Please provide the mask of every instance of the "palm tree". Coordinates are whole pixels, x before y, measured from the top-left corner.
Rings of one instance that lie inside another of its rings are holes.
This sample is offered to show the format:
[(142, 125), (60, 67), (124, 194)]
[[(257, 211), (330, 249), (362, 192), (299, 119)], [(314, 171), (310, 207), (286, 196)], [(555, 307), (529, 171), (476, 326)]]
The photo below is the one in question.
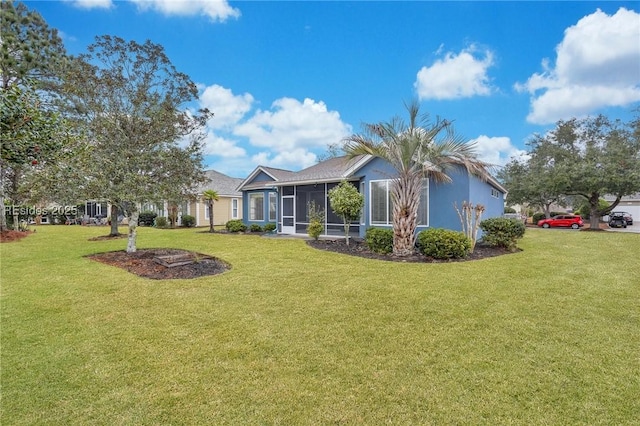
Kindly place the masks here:
[(450, 172), (456, 168), (462, 167), (472, 174), (486, 179), (489, 165), (475, 158), (475, 145), (467, 143), (454, 134), (451, 122), (439, 119), (433, 124), (427, 114), (419, 115), (419, 104), (415, 101), (409, 105), (405, 104), (409, 114), (408, 124), (398, 117), (394, 117), (390, 123), (364, 124), (365, 135), (354, 134), (344, 139), (344, 151), (351, 157), (362, 155), (371, 155), (388, 161), (397, 171), (391, 190), (393, 206), (393, 254), (399, 256), (407, 256), (414, 252), (418, 211), (422, 186), (424, 178), (430, 178), (437, 182), (451, 182)]
[(210, 225), (209, 232), (214, 233), (214, 214), (213, 209), (214, 201), (219, 201), (219, 196), (217, 191), (209, 189), (203, 192), (203, 199), (207, 201), (209, 212), (209, 223)]

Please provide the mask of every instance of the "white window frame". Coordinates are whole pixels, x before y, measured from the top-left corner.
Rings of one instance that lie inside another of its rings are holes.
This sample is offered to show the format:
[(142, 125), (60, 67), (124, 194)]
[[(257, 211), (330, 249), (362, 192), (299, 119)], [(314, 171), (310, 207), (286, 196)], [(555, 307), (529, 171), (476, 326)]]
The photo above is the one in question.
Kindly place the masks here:
[[(390, 187), (394, 179), (379, 179), (369, 181), (369, 222), (371, 226), (392, 226), (393, 224), (392, 211), (388, 210), (391, 208), (391, 200)], [(373, 221), (373, 207), (372, 198), (373, 186), (372, 184), (378, 182), (386, 182), (386, 188), (386, 214), (387, 222)], [(419, 223), (418, 227), (425, 227), (429, 226), (430, 212), (429, 194), (430, 190), (429, 179), (423, 179), (423, 185), (421, 188), (421, 192), (423, 191), (426, 185), (426, 213), (427, 223)], [(422, 196), (425, 195), (421, 193), (421, 204), (422, 202)], [(417, 208), (420, 209), (420, 204)]]
[(239, 214), (239, 202), (238, 198), (233, 198), (231, 201), (231, 215), (232, 219), (238, 219), (239, 217), (238, 212)]
[[(365, 221), (366, 215), (366, 210), (365, 203), (363, 203), (360, 216), (360, 225), (365, 225), (366, 219)], [(365, 183), (366, 182), (362, 181), (359, 186), (360, 186), (360, 194), (364, 195), (365, 193)]]
[[(388, 179), (381, 179), (377, 180), (369, 180), (369, 222), (371, 225), (390, 226), (392, 225), (392, 221), (389, 220), (390, 214), (389, 210), (390, 206), (390, 198), (389, 185), (392, 180)], [(385, 213), (386, 220), (385, 222), (377, 221), (373, 221), (373, 200), (372, 196), (374, 184), (380, 182), (385, 182), (386, 198), (385, 197), (386, 202), (385, 207), (386, 215)]]
[[(268, 206), (269, 212), (269, 222), (276, 222), (277, 220), (277, 193), (273, 192), (269, 192), (269, 208)], [(273, 202), (274, 209), (273, 210), (271, 209), (272, 203)]]
[[(264, 221), (264, 192), (258, 192), (254, 193), (249, 193), (249, 221)], [(254, 210), (252, 200), (262, 198), (262, 208), (259, 212)], [(259, 213), (259, 217), (255, 215)]]

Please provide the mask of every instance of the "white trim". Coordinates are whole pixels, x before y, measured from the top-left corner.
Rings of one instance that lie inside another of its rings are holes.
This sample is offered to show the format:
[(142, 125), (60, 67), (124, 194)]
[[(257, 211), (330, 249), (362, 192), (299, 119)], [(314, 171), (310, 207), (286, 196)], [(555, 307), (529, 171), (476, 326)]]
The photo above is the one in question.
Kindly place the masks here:
[[(266, 175), (270, 177), (275, 181), (279, 180), (278, 179), (261, 166), (258, 166), (247, 178), (243, 180), (241, 184), (238, 186), (237, 190), (240, 191), (254, 178), (261, 172), (265, 173)], [(269, 182), (264, 182), (267, 183)]]
[[(265, 208), (264, 199), (265, 201), (265, 196), (264, 192), (260, 191), (261, 192), (253, 192), (248, 194), (248, 200), (249, 204), (248, 209), (248, 220), (251, 221), (264, 221)], [(254, 198), (258, 198), (261, 197), (263, 201), (262, 202), (262, 209), (261, 214), (262, 218), (258, 218), (252, 217), (252, 206), (251, 199)]]
[(345, 172), (342, 176), (344, 178), (351, 176), (354, 173), (369, 162), (371, 160), (374, 158), (372, 155), (365, 155), (364, 157), (359, 160)]
[[(237, 198), (232, 198), (231, 201), (230, 206), (231, 212), (230, 210), (230, 215), (231, 219), (235, 219), (234, 220), (239, 218), (239, 199)], [(235, 203), (235, 216), (234, 213), (234, 201)]]
[[(382, 226), (389, 226), (393, 224), (392, 221), (389, 221), (389, 204), (390, 194), (389, 183), (393, 179), (376, 179), (369, 181), (369, 222), (371, 226), (379, 225)], [(373, 187), (372, 182), (385, 182), (385, 190), (386, 194), (385, 201), (386, 221), (383, 223), (378, 221), (374, 222), (373, 220), (372, 207), (372, 195)]]

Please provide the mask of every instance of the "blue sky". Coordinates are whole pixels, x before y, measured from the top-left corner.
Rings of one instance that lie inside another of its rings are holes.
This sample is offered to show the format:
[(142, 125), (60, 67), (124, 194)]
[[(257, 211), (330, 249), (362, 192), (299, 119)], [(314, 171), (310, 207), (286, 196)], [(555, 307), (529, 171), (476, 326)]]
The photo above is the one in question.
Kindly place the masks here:
[(607, 1), (497, 2), (409, 2), (331, 1), (309, 2), (276, 1), (94, 0), (25, 2), (30, 9), (37, 10), (51, 26), (58, 29), (70, 54), (83, 53), (96, 36), (107, 34), (143, 42), (148, 39), (163, 46), (172, 63), (201, 87), (199, 103), (216, 113), (207, 128), (205, 166), (235, 177), (245, 177), (258, 165), (298, 170), (316, 163), (319, 156), (345, 136), (362, 131), (361, 124), (387, 121), (396, 115), (406, 117), (404, 103), (418, 98), (422, 111), (454, 121), (457, 132), (478, 145), (478, 156), (499, 166), (526, 149), (526, 142), (533, 133), (544, 133), (559, 120), (601, 113), (627, 121), (640, 103), (640, 3)]

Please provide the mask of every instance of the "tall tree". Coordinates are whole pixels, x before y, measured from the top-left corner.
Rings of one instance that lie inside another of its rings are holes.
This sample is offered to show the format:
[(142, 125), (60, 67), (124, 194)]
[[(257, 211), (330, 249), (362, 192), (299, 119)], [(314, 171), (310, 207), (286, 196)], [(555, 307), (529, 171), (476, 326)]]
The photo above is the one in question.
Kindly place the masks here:
[[(53, 111), (40, 109), (40, 100), (35, 90), (28, 86), (13, 85), (0, 91), (0, 186), (2, 190), (2, 205), (3, 211), (1, 217), (0, 230), (4, 230), (6, 226), (6, 218), (4, 210), (4, 202), (5, 196), (14, 207), (26, 203), (28, 196), (28, 192), (22, 184), (26, 175), (47, 166), (60, 154), (69, 137), (68, 128), (64, 120)], [(15, 207), (12, 211), (14, 230), (18, 227), (18, 215)]]
[[(612, 121), (603, 115), (577, 120), (559, 121), (554, 129), (543, 136), (536, 137), (531, 145), (531, 157), (530, 164), (542, 163), (547, 165), (544, 169), (540, 168), (528, 179), (546, 179), (554, 193), (569, 196), (581, 196), (588, 201), (590, 209), (590, 224), (593, 229), (598, 229), (599, 218), (615, 209), (623, 196), (630, 195), (640, 191), (640, 140), (639, 136), (640, 117), (626, 125), (618, 120)], [(613, 203), (605, 208), (601, 207), (599, 200), (604, 195), (612, 195), (616, 197)]]
[(187, 75), (176, 70), (160, 45), (147, 41), (143, 44), (110, 36), (100, 36), (88, 48), (88, 52), (75, 59), (67, 80), (67, 91), (74, 99), (77, 114), (87, 123), (88, 155), (75, 169), (81, 169), (83, 177), (77, 189), (86, 198), (105, 199), (127, 215), (129, 227), (128, 252), (136, 251), (136, 230), (138, 218), (138, 205), (142, 203), (184, 199), (194, 195), (197, 184), (203, 182), (201, 143), (204, 136), (201, 130), (211, 115), (208, 110), (191, 111), (187, 109), (189, 103), (197, 99), (198, 94), (196, 86)]
[(209, 212), (209, 223), (210, 225), (209, 232), (214, 233), (214, 209), (213, 211), (214, 202), (219, 200), (219, 194), (214, 190), (210, 189), (203, 192), (203, 198), (207, 203), (208, 208)]
[(567, 205), (566, 197), (551, 172), (551, 163), (543, 156), (539, 155), (535, 155), (526, 160), (520, 159), (513, 159), (502, 168), (498, 173), (498, 177), (508, 190), (507, 203), (511, 206), (518, 204), (523, 205), (527, 204), (539, 208), (545, 212), (547, 218), (550, 217), (551, 210), (551, 206), (555, 204), (563, 206)]
[(466, 143), (454, 133), (451, 122), (438, 119), (435, 123), (431, 122), (428, 115), (420, 115), (417, 102), (406, 105), (409, 115), (408, 123), (396, 116), (389, 122), (374, 124), (364, 124), (365, 131), (363, 135), (355, 134), (345, 139), (344, 151), (351, 156), (367, 154), (386, 160), (394, 167), (397, 173), (391, 189), (391, 194), (393, 205), (393, 253), (398, 256), (407, 256), (414, 252), (417, 222), (417, 216), (423, 179), (430, 178), (438, 182), (451, 182), (449, 173), (456, 168), (463, 168), (471, 174), (486, 178), (488, 165), (476, 158), (473, 144)]
[[(67, 56), (62, 42), (55, 29), (50, 28), (44, 20), (37, 12), (29, 10), (24, 4), (11, 1), (1, 1), (0, 7), (0, 91), (2, 91), (3, 109), (2, 138), (3, 148), (0, 160), (0, 206), (4, 207), (6, 197), (14, 204), (21, 202), (25, 179), (29, 177), (46, 162), (50, 164), (53, 158), (52, 134), (62, 131), (63, 123), (55, 114), (52, 105), (60, 84), (60, 76), (66, 62)], [(6, 226), (5, 214), (0, 215), (0, 230), (4, 230)], [(34, 168), (27, 161), (39, 161), (40, 167)], [(24, 116), (21, 125), (16, 120), (17, 114)]]

